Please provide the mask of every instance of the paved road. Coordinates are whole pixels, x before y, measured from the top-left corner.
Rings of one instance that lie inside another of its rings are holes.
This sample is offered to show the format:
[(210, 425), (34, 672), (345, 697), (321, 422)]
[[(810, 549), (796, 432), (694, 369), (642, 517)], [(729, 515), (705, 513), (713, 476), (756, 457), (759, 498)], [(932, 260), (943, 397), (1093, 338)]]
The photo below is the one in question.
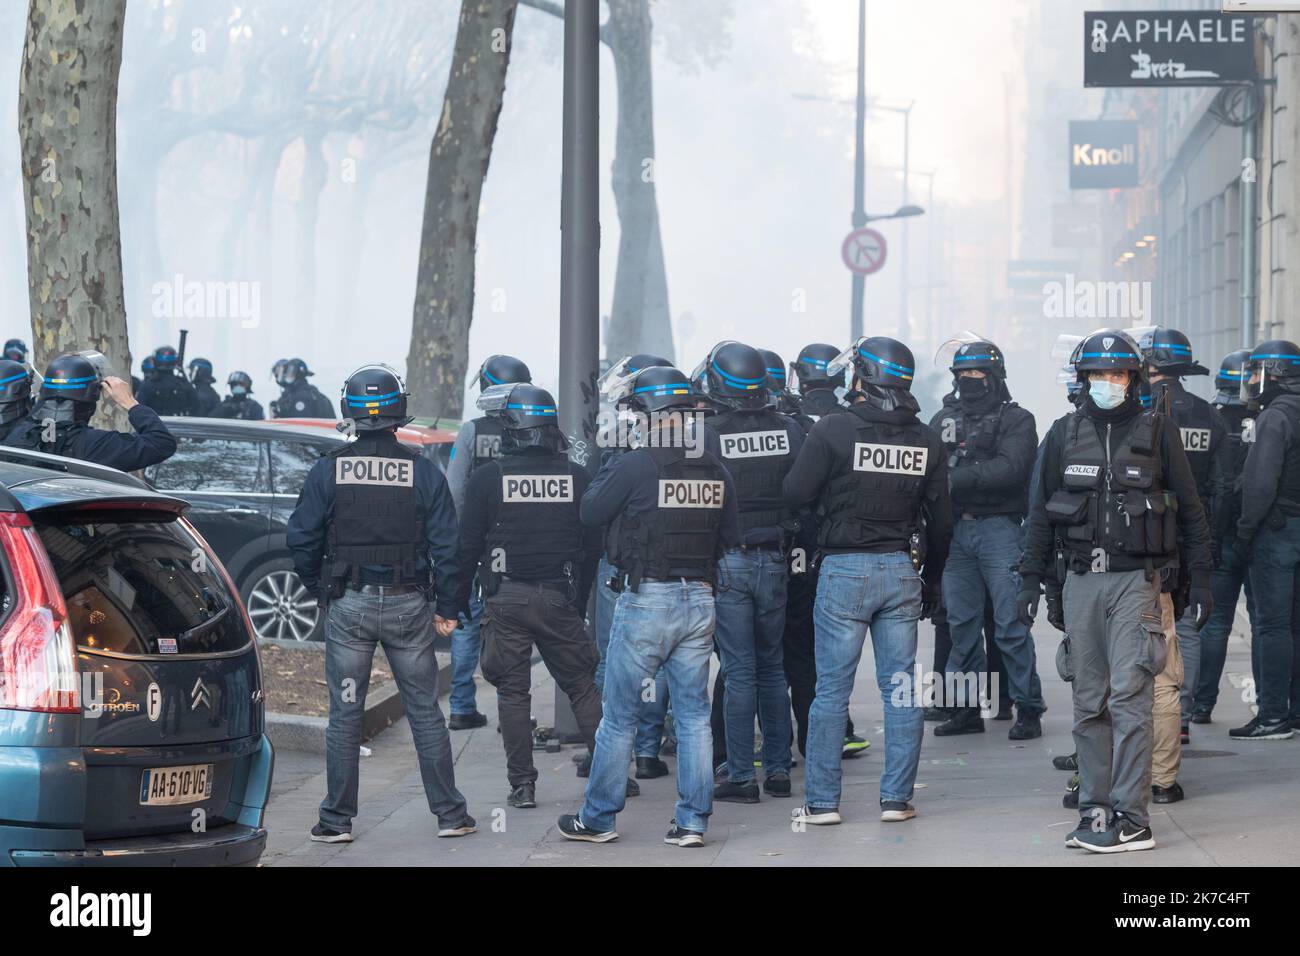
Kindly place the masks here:
[[(891, 865), (930, 864), (1110, 866), (1292, 865), (1300, 855), (1300, 741), (1233, 743), (1225, 732), (1250, 716), (1238, 687), (1249, 670), (1248, 644), (1236, 633), (1231, 641), (1221, 700), (1212, 726), (1195, 726), (1180, 778), (1189, 799), (1171, 807), (1153, 807), (1152, 823), (1159, 847), (1154, 851), (1103, 857), (1063, 848), (1063, 839), (1077, 817), (1059, 802), (1067, 775), (1051, 769), (1050, 757), (1071, 751), (1069, 689), (1054, 672), (1055, 633), (1042, 623), (1035, 636), (1048, 710), (1041, 739), (1021, 744), (1007, 740), (1008, 723), (986, 721), (986, 734), (936, 739), (928, 723), (915, 802), (919, 817), (901, 825), (878, 821), (878, 782), (883, 752), (882, 707), (874, 686), (870, 652), (864, 653), (851, 706), (855, 722), (873, 744), (863, 757), (845, 764), (842, 826), (792, 832), (788, 815), (802, 796), (802, 765), (796, 769), (794, 799), (765, 799), (757, 806), (716, 805), (705, 848), (687, 851), (660, 842), (673, 814), (674, 777), (641, 782), (643, 796), (632, 799), (618, 821), (619, 841), (598, 846), (564, 841), (554, 827), (556, 816), (579, 806), (584, 781), (575, 777), (569, 747), (559, 754), (537, 753), (539, 806), (532, 811), (505, 808), (507, 789), (492, 687), (481, 684), (478, 706), (492, 718), (485, 729), (452, 733), (459, 784), (481, 829), (469, 838), (439, 841), (422, 791), (408, 729), (403, 720), (372, 741), (373, 756), (363, 759), (360, 809), (352, 845), (315, 845), (306, 839), (324, 791), (323, 757), (278, 753), (272, 801), (267, 816), (270, 837), (264, 863), (271, 865), (761, 865)], [(553, 683), (540, 665), (534, 671), (534, 712), (544, 724), (551, 721)], [(923, 623), (921, 662), (931, 661), (932, 631)]]

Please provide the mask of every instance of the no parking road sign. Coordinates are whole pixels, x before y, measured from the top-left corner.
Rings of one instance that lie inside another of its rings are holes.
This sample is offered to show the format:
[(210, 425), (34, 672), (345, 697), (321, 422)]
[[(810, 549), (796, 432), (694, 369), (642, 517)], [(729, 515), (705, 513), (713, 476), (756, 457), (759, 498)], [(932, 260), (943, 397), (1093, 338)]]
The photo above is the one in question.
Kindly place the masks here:
[(886, 238), (876, 230), (863, 227), (849, 233), (842, 244), (841, 253), (844, 264), (855, 274), (865, 276), (879, 271), (885, 263), (887, 250)]

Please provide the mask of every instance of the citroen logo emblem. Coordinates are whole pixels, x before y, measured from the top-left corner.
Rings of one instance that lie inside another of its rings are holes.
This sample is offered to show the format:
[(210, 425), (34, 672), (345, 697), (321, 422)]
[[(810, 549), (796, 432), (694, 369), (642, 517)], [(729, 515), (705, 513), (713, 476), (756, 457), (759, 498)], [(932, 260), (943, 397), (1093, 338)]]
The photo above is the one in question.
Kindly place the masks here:
[(210, 711), (212, 708), (212, 696), (210, 690), (199, 677), (196, 681), (191, 693), (192, 711), (197, 711), (200, 704), (206, 705)]

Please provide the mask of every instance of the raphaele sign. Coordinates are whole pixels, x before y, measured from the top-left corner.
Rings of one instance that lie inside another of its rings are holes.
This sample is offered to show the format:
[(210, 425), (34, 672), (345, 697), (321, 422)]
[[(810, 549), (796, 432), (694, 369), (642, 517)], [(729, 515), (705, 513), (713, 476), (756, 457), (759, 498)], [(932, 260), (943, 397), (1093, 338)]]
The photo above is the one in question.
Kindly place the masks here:
[(1134, 187), (1138, 182), (1138, 130), (1136, 120), (1098, 120), (1094, 121), (1073, 121), (1069, 122), (1070, 189)]
[(1216, 86), (1249, 81), (1255, 79), (1253, 17), (1212, 11), (1169, 12), (1165, 11), (1085, 12), (1084, 49), (1084, 87), (1131, 87)]

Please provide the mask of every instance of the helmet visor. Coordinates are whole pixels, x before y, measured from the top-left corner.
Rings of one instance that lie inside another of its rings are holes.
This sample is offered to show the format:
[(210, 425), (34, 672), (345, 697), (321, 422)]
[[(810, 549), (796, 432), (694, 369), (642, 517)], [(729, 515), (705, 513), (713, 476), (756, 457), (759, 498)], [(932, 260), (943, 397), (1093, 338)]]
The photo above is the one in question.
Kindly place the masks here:
[(93, 366), (98, 377), (101, 382), (112, 374), (111, 366), (107, 357), (102, 353), (96, 350), (83, 350), (75, 353), (86, 360)]
[(861, 338), (828, 362), (825, 369), (827, 377), (833, 377), (842, 373), (846, 375), (845, 380), (851, 382), (853, 377), (854, 358), (858, 348), (865, 338)]
[(989, 340), (969, 330), (964, 330), (957, 333), (941, 345), (936, 352), (934, 360), (936, 367), (946, 370), (950, 369), (959, 350), (964, 346), (976, 343), (992, 344)]
[(1050, 351), (1050, 355), (1053, 360), (1064, 364), (1069, 363), (1078, 344), (1083, 340), (1084, 336), (1063, 333), (1058, 335)]
[(487, 414), (499, 415), (504, 413), (511, 393), (515, 387), (515, 383), (505, 383), (497, 385), (493, 385), (481, 391), (476, 401), (476, 407)]

